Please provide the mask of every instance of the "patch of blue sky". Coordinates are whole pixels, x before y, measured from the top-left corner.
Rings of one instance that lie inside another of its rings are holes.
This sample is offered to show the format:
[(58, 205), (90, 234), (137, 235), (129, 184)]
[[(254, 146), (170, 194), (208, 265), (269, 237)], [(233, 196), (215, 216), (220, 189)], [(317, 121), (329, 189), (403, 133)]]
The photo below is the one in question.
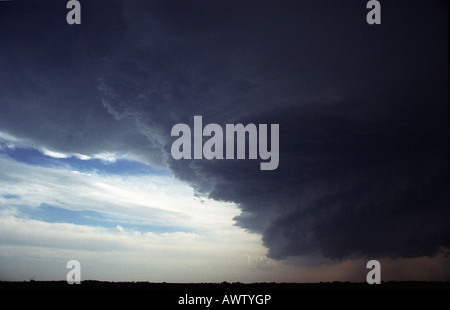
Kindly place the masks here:
[(8, 199), (19, 199), (20, 197), (19, 195), (11, 194), (6, 194), (2, 195), (3, 198)]
[(130, 175), (170, 175), (169, 169), (159, 168), (155, 168), (138, 161), (123, 159), (118, 159), (114, 162), (110, 162), (95, 158), (84, 160), (76, 157), (58, 158), (48, 156), (37, 150), (32, 148), (17, 148), (0, 147), (0, 154), (4, 154), (17, 161), (31, 165), (56, 168), (69, 169), (84, 172), (95, 172), (101, 174)]
[(52, 223), (69, 223), (77, 225), (81, 225), (114, 229), (119, 226), (126, 230), (137, 231), (142, 233), (149, 232), (159, 233), (184, 232), (190, 232), (193, 230), (181, 227), (157, 225), (146, 223), (139, 219), (125, 218), (111, 214), (86, 210), (71, 210), (57, 207), (46, 204), (42, 204), (37, 208), (28, 211), (28, 216), (36, 220)]

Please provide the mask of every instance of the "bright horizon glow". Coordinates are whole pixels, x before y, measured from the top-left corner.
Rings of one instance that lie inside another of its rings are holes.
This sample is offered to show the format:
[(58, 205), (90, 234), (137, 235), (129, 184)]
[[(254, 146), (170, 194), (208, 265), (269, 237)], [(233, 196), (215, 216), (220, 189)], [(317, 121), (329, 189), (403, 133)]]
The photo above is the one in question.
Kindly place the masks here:
[[(8, 139), (3, 135), (0, 142), (0, 228), (0, 280), (5, 281), (52, 280), (65, 280), (67, 261), (75, 259), (80, 261), (82, 270), (81, 280), (172, 282), (182, 283), (197, 282), (279, 282), (364, 281), (366, 259), (355, 259), (338, 263), (313, 256), (300, 259), (273, 260), (266, 257), (267, 250), (262, 244), (261, 235), (248, 232), (236, 226), (233, 219), (241, 212), (236, 204), (196, 197), (193, 188), (176, 179), (167, 169), (142, 168), (145, 164), (122, 159), (107, 162), (94, 157), (58, 156), (29, 146), (25, 147), (16, 140)], [(384, 271), (395, 270), (397, 275), (395, 280), (448, 278), (447, 259), (443, 254), (436, 258), (394, 259), (381, 260)], [(429, 273), (425, 275), (419, 271), (413, 273), (403, 267), (409, 264), (427, 266)], [(391, 280), (384, 276), (383, 281)]]
[[(79, 171), (69, 165), (41, 165), (36, 159), (60, 161), (68, 158), (59, 153), (46, 151), (41, 153), (42, 157), (37, 157), (35, 152), (25, 152), (19, 156), (22, 147), (5, 147), (5, 142), (0, 150), (0, 255), (2, 280), (65, 280), (65, 261), (77, 258), (82, 264), (84, 279), (96, 279), (116, 281), (174, 281), (179, 282), (212, 281), (216, 279), (237, 280), (243, 272), (250, 271), (249, 258), (259, 259), (266, 254), (259, 235), (248, 233), (234, 225), (233, 218), (240, 212), (235, 204), (196, 197), (192, 188), (175, 179), (169, 171), (134, 175), (108, 172), (109, 164), (84, 158), (83, 161), (92, 161), (91, 171)], [(16, 272), (9, 272), (5, 266), (18, 266)], [(34, 160), (27, 159), (26, 156), (35, 156)], [(14, 159), (14, 153), (22, 160)]]

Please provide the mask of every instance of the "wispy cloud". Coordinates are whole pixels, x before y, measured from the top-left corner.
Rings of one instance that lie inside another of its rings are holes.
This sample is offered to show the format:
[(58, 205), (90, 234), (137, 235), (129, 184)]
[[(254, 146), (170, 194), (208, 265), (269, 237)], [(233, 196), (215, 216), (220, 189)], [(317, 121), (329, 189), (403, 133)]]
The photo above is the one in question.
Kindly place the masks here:
[[(240, 212), (235, 205), (206, 199), (201, 201), (195, 197), (193, 189), (169, 175), (139, 176), (97, 175), (62, 169), (27, 165), (0, 154), (0, 164), (3, 168), (0, 173), (0, 251), (8, 258), (19, 252), (26, 253), (28, 258), (39, 253), (44, 257), (56, 259), (50, 252), (67, 253), (60, 257), (80, 256), (86, 260), (107, 260), (108, 255), (114, 255), (116, 264), (122, 263), (132, 267), (141, 264), (143, 269), (152, 269), (154, 264), (166, 271), (164, 275), (169, 276), (175, 260), (184, 257), (186, 265), (199, 269), (202, 264), (221, 266), (231, 264), (222, 259), (227, 257), (245, 267), (244, 255), (249, 250), (260, 255), (265, 251), (258, 235), (250, 234), (233, 225), (232, 218)], [(21, 279), (7, 273), (3, 277)], [(57, 273), (53, 272), (48, 276), (57, 277)], [(188, 280), (191, 275), (179, 279)], [(108, 277), (102, 273), (101, 278)]]
[(92, 211), (116, 217), (123, 223), (161, 226), (168, 225), (182, 229), (193, 230), (210, 228), (216, 230), (222, 226), (232, 224), (231, 218), (239, 213), (237, 207), (230, 203), (223, 203), (210, 200), (201, 201), (194, 196), (193, 189), (179, 181), (169, 174), (163, 175), (148, 175), (132, 176), (110, 175), (81, 172), (75, 170), (33, 166), (18, 162), (0, 155), (0, 165), (5, 168), (0, 172), (2, 186), (0, 192), (3, 204), (25, 214), (33, 209), (46, 205), (73, 211)]

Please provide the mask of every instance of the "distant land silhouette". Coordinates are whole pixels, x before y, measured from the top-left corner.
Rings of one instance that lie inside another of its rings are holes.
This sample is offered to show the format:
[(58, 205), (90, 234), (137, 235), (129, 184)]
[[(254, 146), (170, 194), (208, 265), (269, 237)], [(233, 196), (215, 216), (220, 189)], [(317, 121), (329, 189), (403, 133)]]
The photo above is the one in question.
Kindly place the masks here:
[(32, 280), (28, 281), (0, 281), (0, 289), (3, 290), (54, 290), (93, 290), (114, 289), (162, 291), (198, 292), (202, 291), (233, 292), (248, 292), (261, 291), (266, 292), (316, 290), (412, 290), (450, 290), (450, 282), (405, 281), (397, 282), (396, 281), (384, 282), (378, 285), (374, 284), (370, 285), (364, 282), (360, 283), (352, 282), (341, 282), (337, 281), (331, 282), (309, 283), (269, 283), (265, 282), (259, 283), (251, 283), (247, 284), (238, 282), (204, 283), (177, 283), (155, 282), (115, 282), (91, 280), (85, 280), (78, 284), (69, 285), (66, 281), (39, 281)]

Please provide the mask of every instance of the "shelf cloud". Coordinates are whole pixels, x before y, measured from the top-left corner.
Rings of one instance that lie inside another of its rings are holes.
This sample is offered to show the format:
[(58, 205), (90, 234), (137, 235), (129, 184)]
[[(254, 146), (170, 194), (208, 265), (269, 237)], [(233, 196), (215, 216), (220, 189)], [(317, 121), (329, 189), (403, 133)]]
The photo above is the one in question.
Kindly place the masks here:
[[(449, 172), (447, 4), (442, 1), (383, 3), (382, 25), (367, 25), (365, 8), (346, 1), (339, 5), (323, 1), (307, 2), (291, 1), (255, 3), (244, 1), (187, 1), (82, 3), (82, 24), (68, 26), (65, 22), (66, 8), (50, 1), (43, 4), (36, 1), (29, 4), (30, 10), (22, 10), (21, 4), (11, 2), (0, 20), (4, 34), (0, 51), (0, 141), (37, 149), (56, 159), (75, 157), (86, 160), (95, 158), (128, 159), (170, 171), (178, 180), (194, 188), (196, 197), (235, 204), (241, 212), (234, 216), (234, 225), (261, 235), (268, 257), (250, 261), (253, 266), (272, 267), (278, 260), (299, 257), (316, 257), (345, 260), (364, 257), (377, 258), (413, 258), (437, 255), (450, 246)], [(202, 116), (204, 124), (279, 124), (279, 162), (276, 170), (259, 170), (260, 161), (244, 159), (222, 160), (173, 159), (171, 129), (176, 123), (193, 124), (195, 115)], [(175, 216), (179, 225), (188, 224)]]

